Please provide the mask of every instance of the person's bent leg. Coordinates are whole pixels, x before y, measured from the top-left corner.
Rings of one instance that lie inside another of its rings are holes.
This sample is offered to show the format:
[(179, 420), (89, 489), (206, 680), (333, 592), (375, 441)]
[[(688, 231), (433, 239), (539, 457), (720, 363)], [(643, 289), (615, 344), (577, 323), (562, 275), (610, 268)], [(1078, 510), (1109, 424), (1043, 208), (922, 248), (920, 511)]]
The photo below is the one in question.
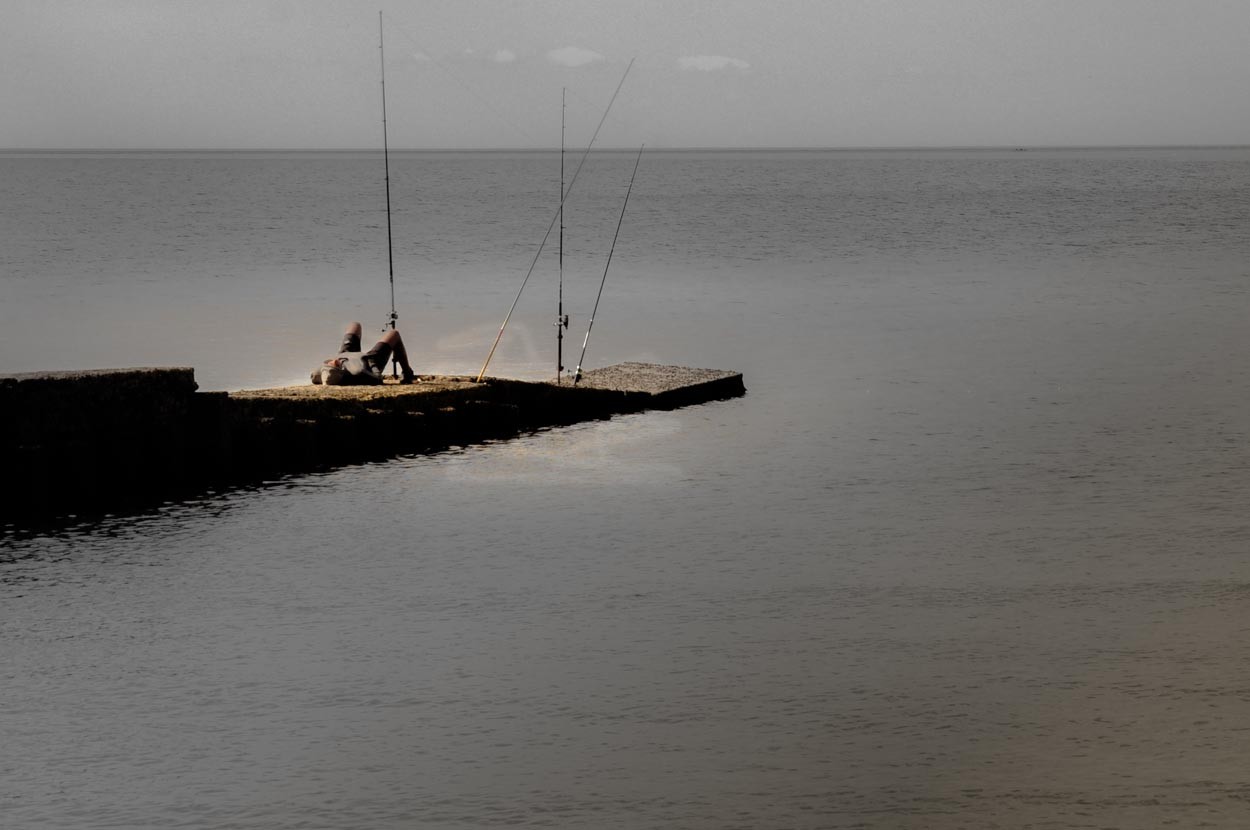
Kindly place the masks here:
[(403, 373), (403, 378), (407, 381), (411, 381), (416, 375), (409, 362), (407, 352), (400, 333), (393, 329), (385, 332), (374, 349), (379, 351), (381, 346), (385, 346), (388, 353), (387, 357), (393, 356)]
[(392, 347), (395, 359), (403, 371), (407, 374), (414, 374), (413, 370), (409, 362), (405, 346), (403, 342), (402, 337), (398, 331), (393, 329), (384, 333), (383, 340), (389, 343)]
[(340, 347), (339, 352), (361, 352), (361, 344), (362, 328), (360, 322), (352, 322), (346, 329)]

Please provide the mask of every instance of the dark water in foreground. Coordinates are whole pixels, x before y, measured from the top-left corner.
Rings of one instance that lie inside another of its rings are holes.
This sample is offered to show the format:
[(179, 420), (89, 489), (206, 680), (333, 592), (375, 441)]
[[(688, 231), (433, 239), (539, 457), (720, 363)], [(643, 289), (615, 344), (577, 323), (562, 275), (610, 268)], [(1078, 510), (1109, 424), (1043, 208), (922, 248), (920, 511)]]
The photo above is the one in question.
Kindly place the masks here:
[[(1250, 270), (1250, 150), (658, 154), (643, 159), (587, 363), (642, 359), (743, 370), (745, 399), (541, 433), (510, 442), (335, 471), (53, 532), (0, 535), (0, 825), (16, 827), (1052, 827), (1244, 827), (1250, 795), (1250, 547), (1246, 335)], [(389, 297), (378, 265), (375, 160), (364, 156), (0, 157), (4, 185), (0, 370), (186, 362), (209, 389), (297, 380), (351, 316), (380, 326)], [(403, 155), (397, 166), (397, 296), (403, 330), (431, 370), (478, 368), (551, 215), (548, 155)], [(579, 345), (632, 158), (622, 153), (588, 165), (566, 292)], [(535, 275), (491, 371), (538, 378), (550, 373), (554, 277)]]

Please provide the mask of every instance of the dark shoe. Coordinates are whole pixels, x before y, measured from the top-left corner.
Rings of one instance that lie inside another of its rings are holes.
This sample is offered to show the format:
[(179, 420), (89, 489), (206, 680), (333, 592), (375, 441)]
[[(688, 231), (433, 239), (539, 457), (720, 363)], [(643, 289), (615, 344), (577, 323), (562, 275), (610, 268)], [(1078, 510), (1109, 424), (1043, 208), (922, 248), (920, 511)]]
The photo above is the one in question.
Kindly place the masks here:
[(400, 380), (400, 384), (412, 384), (417, 382), (417, 376), (412, 371), (404, 371)]

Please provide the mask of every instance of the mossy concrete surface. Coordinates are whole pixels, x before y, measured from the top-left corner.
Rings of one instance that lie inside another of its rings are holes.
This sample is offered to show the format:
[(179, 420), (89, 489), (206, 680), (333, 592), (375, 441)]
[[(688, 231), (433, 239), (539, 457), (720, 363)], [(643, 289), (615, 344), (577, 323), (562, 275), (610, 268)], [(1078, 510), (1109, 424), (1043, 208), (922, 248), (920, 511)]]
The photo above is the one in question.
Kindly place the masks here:
[(10, 460), (17, 496), (0, 502), (0, 520), (8, 524), (139, 507), (187, 496), (210, 488), (257, 482), (312, 470), (511, 437), (524, 432), (648, 409), (667, 409), (742, 395), (746, 390), (738, 373), (628, 362), (584, 373), (579, 383), (531, 382), (489, 377), (479, 382), (469, 376), (423, 376), (415, 383), (341, 387), (309, 385), (271, 389), (197, 393), (192, 368), (149, 368), (0, 376), (0, 448)]
[(658, 409), (671, 408), (742, 395), (745, 391), (741, 374), (735, 372), (635, 362), (626, 362), (583, 373), (577, 384), (578, 388), (611, 390), (650, 395), (647, 408)]

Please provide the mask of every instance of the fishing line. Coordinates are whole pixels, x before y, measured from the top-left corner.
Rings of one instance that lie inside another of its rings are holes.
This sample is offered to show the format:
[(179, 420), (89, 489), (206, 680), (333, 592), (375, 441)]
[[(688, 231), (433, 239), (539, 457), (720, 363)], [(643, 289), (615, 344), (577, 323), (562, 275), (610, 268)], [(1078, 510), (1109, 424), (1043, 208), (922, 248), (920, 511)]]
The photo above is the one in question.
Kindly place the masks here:
[(532, 262), (485, 361), (476, 381), (480, 383), (493, 356), (524, 289), (536, 266), (545, 245), (560, 216), (564, 203), (572, 192), (573, 188), (597, 137), (634, 63), (632, 58), (607, 106), (601, 119), (575, 170), (544, 235)]
[(424, 56), (432, 66), (451, 80), (493, 115), (510, 128), (521, 135), (534, 146), (542, 146), (542, 142), (522, 127), (517, 121), (501, 112), (489, 101), (480, 95), (470, 83), (453, 72), (440, 61), (432, 57), (430, 51), (423, 46), (402, 27), (395, 23), (392, 18), (392, 28), (397, 30)]
[[(568, 91), (568, 97), (574, 99), (575, 102), (581, 102), (593, 108), (597, 104), (584, 96), (579, 94), (575, 91)], [(618, 126), (627, 128), (631, 126), (629, 121), (624, 117), (614, 114), (609, 117), (609, 122)]]
[(581, 353), (574, 375), (573, 384), (576, 385), (583, 375), (581, 370), (588, 342), (604, 287), (610, 264), (632, 188), (645, 145), (639, 149), (635, 164), (627, 190), (612, 243), (610, 248), (601, 283), (591, 314)]

